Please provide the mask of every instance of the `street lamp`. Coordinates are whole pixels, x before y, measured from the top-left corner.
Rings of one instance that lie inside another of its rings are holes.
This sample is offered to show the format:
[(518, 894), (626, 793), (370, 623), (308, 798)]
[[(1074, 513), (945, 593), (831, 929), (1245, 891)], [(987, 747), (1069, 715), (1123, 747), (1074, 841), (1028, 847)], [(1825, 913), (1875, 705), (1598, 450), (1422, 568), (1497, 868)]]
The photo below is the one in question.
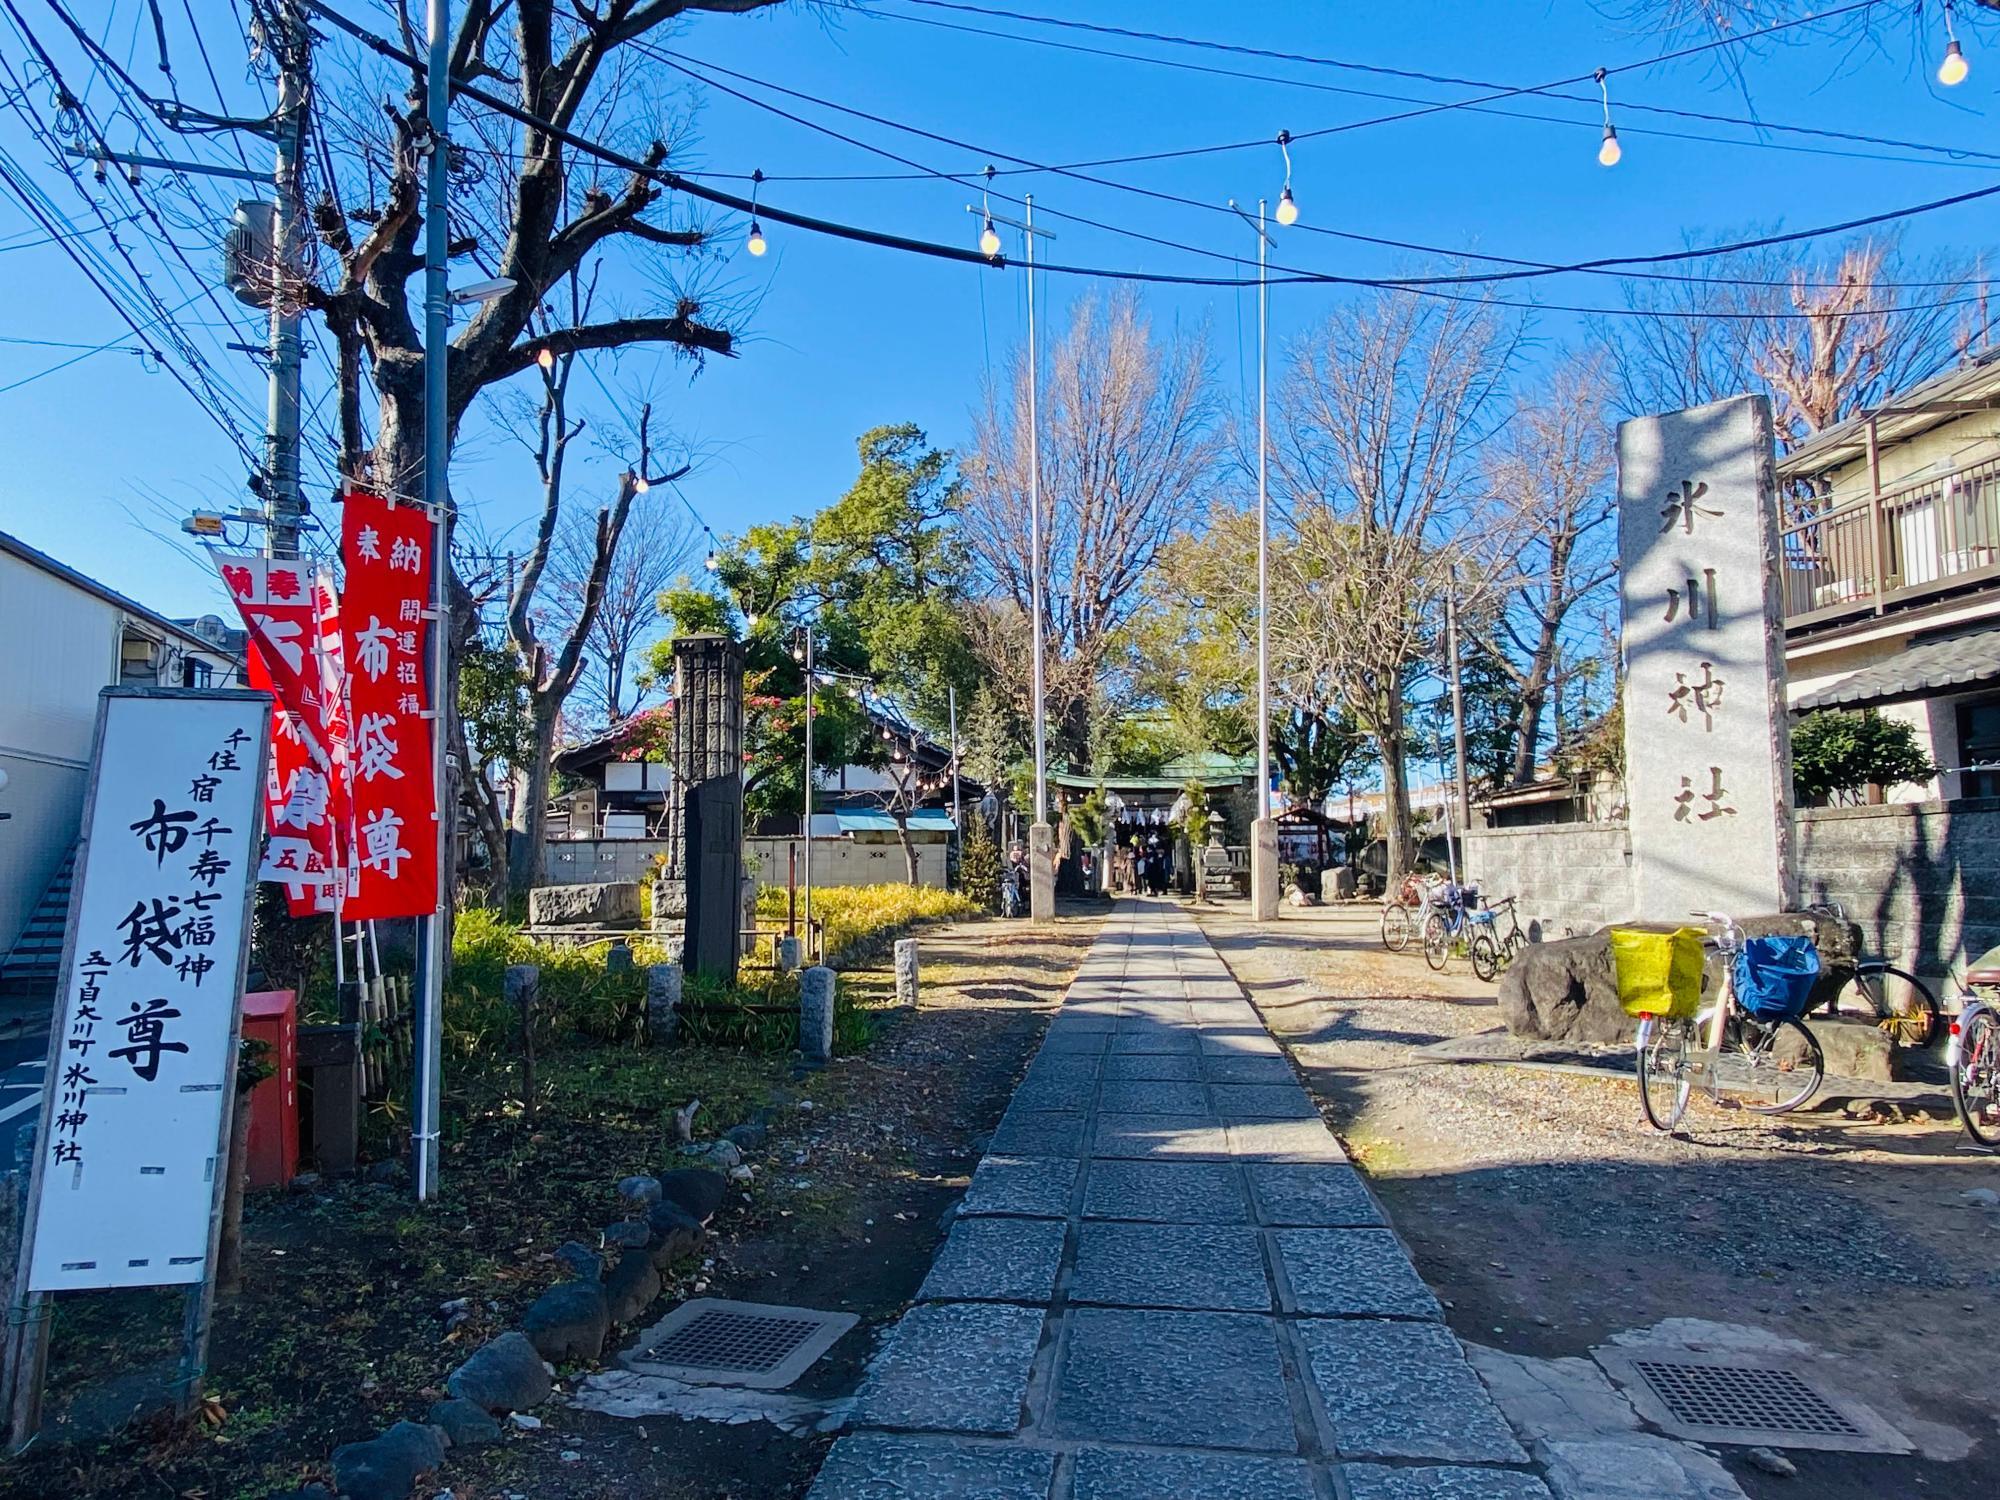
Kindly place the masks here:
[(1257, 722), (1256, 819), (1252, 826), (1251, 877), (1254, 918), (1259, 921), (1275, 920), (1279, 906), (1277, 843), (1271, 805), (1268, 526), (1267, 392), (1268, 296), (1267, 263), (1271, 240), (1266, 225), (1266, 201), (1261, 199), (1255, 221), (1231, 199), (1228, 207), (1256, 232), (1258, 243), (1257, 583)]

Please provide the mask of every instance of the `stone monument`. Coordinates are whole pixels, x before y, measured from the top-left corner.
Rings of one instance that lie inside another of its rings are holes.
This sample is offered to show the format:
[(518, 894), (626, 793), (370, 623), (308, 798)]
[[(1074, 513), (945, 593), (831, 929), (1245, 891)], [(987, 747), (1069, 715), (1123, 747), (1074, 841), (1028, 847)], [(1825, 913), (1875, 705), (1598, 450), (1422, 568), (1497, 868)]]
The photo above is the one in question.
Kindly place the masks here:
[(742, 810), (743, 651), (739, 643), (725, 636), (704, 634), (676, 638), (672, 770), (668, 802), (668, 861), (655, 896), (656, 917), (663, 906), (684, 916), (683, 966), (688, 972), (733, 981), (741, 954)]
[(1745, 396), (1694, 409), (1626, 422), (1617, 431), (1626, 775), (1636, 917), (1678, 922), (1697, 909), (1742, 914), (1781, 910), (1791, 904), (1790, 768), (1772, 420), (1767, 399)]

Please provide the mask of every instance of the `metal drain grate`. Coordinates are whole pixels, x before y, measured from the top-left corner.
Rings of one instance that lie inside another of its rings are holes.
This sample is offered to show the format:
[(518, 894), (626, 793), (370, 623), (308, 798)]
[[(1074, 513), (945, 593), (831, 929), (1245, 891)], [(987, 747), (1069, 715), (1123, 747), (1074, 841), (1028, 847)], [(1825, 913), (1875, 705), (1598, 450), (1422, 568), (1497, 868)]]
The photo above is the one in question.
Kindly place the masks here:
[(1877, 1415), (1859, 1403), (1824, 1390), (1788, 1366), (1674, 1349), (1594, 1350), (1598, 1362), (1623, 1386), (1642, 1417), (1675, 1436), (1742, 1445), (1871, 1452), (1907, 1452), (1911, 1444)]
[(653, 1328), (622, 1361), (631, 1369), (691, 1383), (725, 1384), (760, 1389), (777, 1389), (791, 1384), (859, 1320), (855, 1314), (703, 1298), (684, 1303)]

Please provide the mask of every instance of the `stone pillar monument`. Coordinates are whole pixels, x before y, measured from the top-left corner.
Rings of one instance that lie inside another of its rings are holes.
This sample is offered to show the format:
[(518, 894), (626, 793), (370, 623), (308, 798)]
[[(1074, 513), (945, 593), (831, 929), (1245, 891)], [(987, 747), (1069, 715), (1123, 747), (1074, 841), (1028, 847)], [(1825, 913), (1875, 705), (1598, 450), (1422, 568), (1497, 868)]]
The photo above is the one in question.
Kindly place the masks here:
[(683, 967), (689, 972), (733, 981), (741, 953), (743, 652), (739, 643), (722, 635), (691, 635), (674, 640), (675, 678), (672, 766), (668, 811), (668, 864), (656, 896), (656, 911), (678, 905), (684, 917)]
[(1055, 879), (1056, 851), (1054, 826), (1043, 821), (1029, 826), (1028, 861), (1030, 882), (1030, 916), (1035, 923), (1044, 923), (1053, 920), (1055, 912)]
[(1626, 784), (1637, 918), (1677, 922), (1696, 909), (1746, 914), (1784, 909), (1792, 900), (1789, 734), (1786, 713), (1779, 533), (1769, 401), (1745, 396), (1691, 410), (1622, 423), (1618, 431), (1619, 529), (1623, 631)]

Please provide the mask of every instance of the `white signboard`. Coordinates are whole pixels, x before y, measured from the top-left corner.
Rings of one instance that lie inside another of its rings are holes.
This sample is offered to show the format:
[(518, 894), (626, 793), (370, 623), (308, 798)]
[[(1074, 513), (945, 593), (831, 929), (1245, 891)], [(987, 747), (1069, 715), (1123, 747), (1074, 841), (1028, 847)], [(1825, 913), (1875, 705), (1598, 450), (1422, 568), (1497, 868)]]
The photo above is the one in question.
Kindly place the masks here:
[(1746, 916), (1783, 910), (1789, 895), (1789, 763), (1771, 416), (1766, 399), (1744, 396), (1709, 406), (1620, 424), (1618, 448), (1627, 792), (1637, 917), (1677, 922), (1696, 909)]
[(270, 699), (256, 692), (107, 689), (100, 697), (98, 732), (39, 1137), (29, 1291), (198, 1283), (207, 1273), (225, 1108), (233, 1093), (238, 1008), (258, 847)]

